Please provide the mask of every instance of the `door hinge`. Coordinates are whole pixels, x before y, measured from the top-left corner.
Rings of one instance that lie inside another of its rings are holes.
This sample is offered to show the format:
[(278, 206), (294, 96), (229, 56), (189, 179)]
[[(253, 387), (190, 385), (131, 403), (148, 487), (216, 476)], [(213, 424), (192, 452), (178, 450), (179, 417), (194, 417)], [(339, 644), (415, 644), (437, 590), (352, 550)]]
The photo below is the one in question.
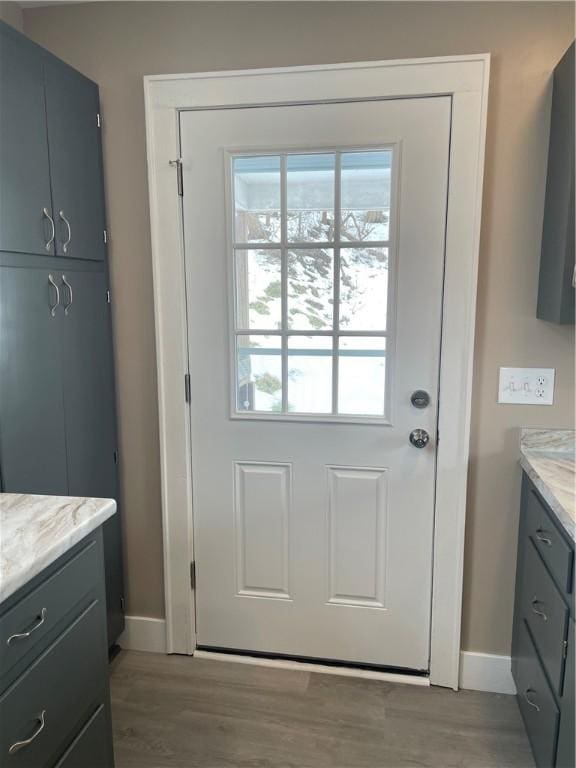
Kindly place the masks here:
[(125, 613), (125, 599), (122, 595), (120, 598), (120, 605), (122, 613)]
[(107, 244), (108, 242), (108, 234), (106, 229), (104, 229), (103, 232), (103, 238), (104, 244)]
[(190, 403), (191, 401), (190, 377), (190, 373), (186, 373), (184, 379), (185, 398), (185, 402)]
[(176, 167), (177, 177), (177, 185), (178, 195), (182, 197), (183, 195), (183, 166), (181, 157), (176, 159), (169, 161), (169, 164), (174, 167)]
[(107, 304), (111, 304), (111, 296), (109, 288), (107, 291), (106, 289), (106, 302)]
[(96, 117), (97, 119), (97, 127), (100, 128), (101, 128), (101, 118), (100, 113), (97, 113)]
[(568, 642), (569, 641), (565, 640), (563, 642), (563, 659), (565, 659), (567, 658), (568, 650)]
[(113, 454), (114, 462), (116, 464), (118, 464), (118, 452), (116, 449)]
[(195, 591), (196, 585), (196, 570), (195, 561), (190, 562), (190, 579), (191, 589)]

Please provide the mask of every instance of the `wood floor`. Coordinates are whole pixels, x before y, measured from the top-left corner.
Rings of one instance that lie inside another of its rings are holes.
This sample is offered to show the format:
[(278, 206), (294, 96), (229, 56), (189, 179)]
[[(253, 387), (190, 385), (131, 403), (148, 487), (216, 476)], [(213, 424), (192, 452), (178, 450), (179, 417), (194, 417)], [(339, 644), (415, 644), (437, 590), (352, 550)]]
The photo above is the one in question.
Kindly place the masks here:
[(514, 696), (411, 686), (297, 671), (287, 671), (233, 663), (124, 651), (113, 661), (111, 682), (116, 768), (325, 768), (402, 768), (406, 767), (461, 768), (534, 768), (532, 759)]

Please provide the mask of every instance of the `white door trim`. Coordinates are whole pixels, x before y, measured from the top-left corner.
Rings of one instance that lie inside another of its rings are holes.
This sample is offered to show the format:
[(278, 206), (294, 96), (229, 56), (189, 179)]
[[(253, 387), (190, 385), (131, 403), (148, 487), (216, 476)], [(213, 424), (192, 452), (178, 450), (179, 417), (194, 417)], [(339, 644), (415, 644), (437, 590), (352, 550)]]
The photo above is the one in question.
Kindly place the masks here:
[(193, 551), (191, 453), (188, 406), (184, 397), (184, 376), (188, 369), (184, 256), (182, 240), (182, 210), (172, 162), (179, 156), (178, 110), (186, 109), (235, 108), (248, 106), (445, 95), (452, 96), (452, 111), (439, 407), (439, 441), (437, 458), (430, 680), (434, 684), (458, 688), (464, 543), (477, 275), (490, 55), (479, 55), (241, 71), (149, 76), (144, 78), (159, 403), (167, 652), (192, 653), (195, 647), (194, 595), (190, 588), (190, 565)]

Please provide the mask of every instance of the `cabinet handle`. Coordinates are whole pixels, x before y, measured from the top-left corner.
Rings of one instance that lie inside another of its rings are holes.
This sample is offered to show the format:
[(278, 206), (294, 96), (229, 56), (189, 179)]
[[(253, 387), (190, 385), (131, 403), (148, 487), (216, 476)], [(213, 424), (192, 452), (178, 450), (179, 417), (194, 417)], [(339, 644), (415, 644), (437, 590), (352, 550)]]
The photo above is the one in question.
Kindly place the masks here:
[(60, 294), (58, 286), (54, 280), (52, 274), (49, 274), (48, 277), (49, 282), (54, 289), (56, 294), (56, 301), (54, 305), (50, 305), (50, 315), (55, 318), (56, 310), (60, 303)]
[(53, 219), (45, 206), (43, 209), (43, 215), (47, 218), (50, 223), (51, 227), (51, 235), (49, 239), (45, 245), (45, 250), (50, 252), (51, 246), (54, 241), (55, 237), (55, 224)]
[(63, 210), (59, 210), (59, 215), (62, 221), (66, 224), (68, 231), (68, 235), (67, 240), (63, 243), (62, 247), (63, 253), (66, 253), (72, 237), (71, 232), (71, 226), (69, 220), (65, 216)]
[(20, 741), (18, 741), (11, 745), (8, 751), (10, 755), (14, 754), (23, 748), (31, 744), (39, 735), (44, 729), (45, 725), (45, 718), (46, 710), (43, 710), (39, 715), (37, 719), (38, 721), (38, 726), (32, 735), (27, 739)]
[(547, 621), (549, 619), (548, 618), (547, 614), (540, 610), (535, 607), (540, 604), (540, 601), (536, 598), (538, 597), (534, 597), (531, 602), (532, 609), (533, 613), (541, 617), (543, 621)]
[(72, 305), (73, 301), (73, 292), (71, 284), (67, 280), (66, 276), (63, 273), (62, 278), (63, 284), (66, 288), (69, 294), (69, 299), (68, 303), (64, 305), (64, 314), (67, 315), (69, 310)]
[(14, 640), (25, 639), (29, 638), (33, 633), (45, 623), (47, 616), (47, 609), (43, 607), (37, 621), (28, 631), (11, 635), (7, 640), (7, 645), (11, 645)]
[(536, 692), (532, 689), (528, 688), (524, 693), (524, 697), (527, 703), (532, 707), (538, 712), (540, 712), (540, 707), (534, 702), (529, 698), (529, 694), (534, 693)]
[(537, 528), (539, 529), (536, 529), (536, 536), (537, 540), (547, 545), (548, 546), (552, 546), (552, 542), (550, 538), (547, 537), (542, 535), (542, 534), (546, 532), (541, 528)]

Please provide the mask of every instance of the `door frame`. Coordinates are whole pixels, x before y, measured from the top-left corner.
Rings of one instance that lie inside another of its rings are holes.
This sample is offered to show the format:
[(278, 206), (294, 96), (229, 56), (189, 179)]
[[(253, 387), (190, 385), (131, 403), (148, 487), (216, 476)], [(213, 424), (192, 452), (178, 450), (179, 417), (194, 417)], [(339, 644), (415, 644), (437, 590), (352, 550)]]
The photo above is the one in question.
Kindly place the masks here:
[(230, 108), (449, 95), (452, 103), (438, 422), (440, 437), (437, 450), (430, 655), (430, 683), (458, 689), (459, 672), (464, 548), (476, 300), (490, 57), (490, 54), (202, 73), (146, 76), (144, 80), (146, 134), (151, 227), (160, 440), (166, 631), (166, 652), (192, 655), (195, 649), (194, 591), (191, 587), (191, 563), (193, 559), (192, 454), (189, 412), (184, 379), (189, 370), (186, 301), (182, 199), (176, 177), (180, 153), (179, 114), (180, 110)]

